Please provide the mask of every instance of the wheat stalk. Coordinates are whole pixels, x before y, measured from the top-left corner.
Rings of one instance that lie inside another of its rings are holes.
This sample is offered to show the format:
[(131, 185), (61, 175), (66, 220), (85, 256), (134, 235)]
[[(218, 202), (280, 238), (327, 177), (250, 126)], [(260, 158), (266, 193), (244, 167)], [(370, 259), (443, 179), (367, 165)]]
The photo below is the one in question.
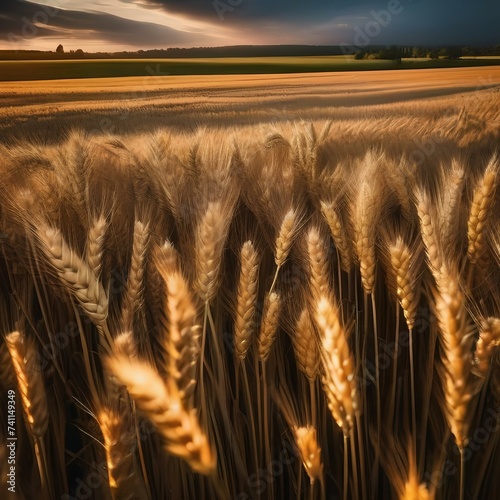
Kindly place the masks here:
[(5, 341), (10, 354), (17, 380), (17, 384), (21, 395), (25, 419), (28, 427), (33, 436), (37, 438), (42, 438), (47, 430), (49, 421), (49, 414), (44, 383), (42, 377), (42, 373), (38, 364), (36, 347), (32, 341), (28, 339), (18, 331), (10, 332), (5, 338)]
[(147, 364), (130, 360), (121, 354), (116, 354), (107, 360), (107, 365), (110, 371), (126, 388), (139, 409), (153, 422), (164, 439), (166, 448), (169, 453), (182, 459), (196, 472), (205, 475), (211, 475), (215, 472), (216, 460), (206, 437), (200, 427), (195, 410), (187, 410), (182, 403), (181, 396), (174, 380), (170, 377), (165, 384), (156, 371)]
[(322, 478), (323, 466), (321, 458), (321, 448), (318, 442), (316, 430), (313, 426), (307, 426), (305, 427), (293, 427), (293, 432), (298, 450), (303, 464), (312, 484), (317, 480)]
[(259, 255), (251, 241), (248, 241), (243, 244), (240, 254), (240, 274), (237, 292), (236, 317), (235, 324), (235, 348), (237, 356), (242, 362), (245, 358), (251, 345), (252, 336), (255, 326), (254, 320), (258, 289)]

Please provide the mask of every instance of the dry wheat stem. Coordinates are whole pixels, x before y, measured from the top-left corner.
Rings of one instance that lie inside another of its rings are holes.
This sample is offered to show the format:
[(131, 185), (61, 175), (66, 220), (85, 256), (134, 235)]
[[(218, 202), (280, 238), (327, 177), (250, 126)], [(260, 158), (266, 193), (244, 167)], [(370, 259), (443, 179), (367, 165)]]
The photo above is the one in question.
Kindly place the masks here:
[(258, 288), (259, 256), (251, 241), (248, 241), (243, 244), (240, 254), (240, 273), (237, 294), (235, 329), (235, 350), (240, 362), (245, 359), (252, 342), (252, 337), (255, 327), (255, 314)]
[(156, 370), (147, 364), (129, 360), (122, 355), (116, 354), (107, 360), (107, 365), (110, 371), (126, 388), (139, 409), (153, 422), (164, 439), (166, 448), (169, 453), (186, 461), (194, 471), (204, 475), (211, 475), (215, 472), (216, 460), (206, 437), (201, 430), (195, 410), (188, 410), (183, 406), (178, 388), (173, 379), (168, 379), (166, 383), (162, 381)]
[(42, 438), (47, 430), (49, 421), (49, 414), (46, 393), (41, 371), (38, 361), (36, 348), (32, 341), (28, 339), (18, 331), (13, 331), (4, 338), (9, 351), (17, 380), (17, 384), (21, 395), (25, 419), (28, 427), (35, 438)]

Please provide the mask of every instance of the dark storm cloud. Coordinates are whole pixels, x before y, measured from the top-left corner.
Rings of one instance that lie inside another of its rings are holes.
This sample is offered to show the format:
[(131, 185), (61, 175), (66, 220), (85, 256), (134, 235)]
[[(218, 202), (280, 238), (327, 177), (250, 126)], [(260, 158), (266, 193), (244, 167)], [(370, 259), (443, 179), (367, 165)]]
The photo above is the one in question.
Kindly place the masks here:
[[(189, 44), (192, 40), (192, 35), (171, 28), (150, 23), (138, 22), (103, 13), (99, 13), (64, 10), (29, 2), (17, 0), (3, 0), (3, 4), (0, 8), (0, 41), (10, 42), (13, 48), (24, 39), (39, 37), (64, 37), (61, 30), (71, 30), (75, 38), (91, 40), (105, 40), (113, 43), (130, 45), (163, 47), (175, 44)], [(201, 38), (207, 40), (206, 36)]]
[(154, 6), (163, 6), (168, 12), (187, 15), (191, 17), (200, 18), (211, 21), (220, 21), (219, 12), (224, 11), (233, 19), (252, 21), (265, 19), (279, 21), (290, 19), (309, 21), (322, 18), (325, 13), (333, 14), (348, 6), (362, 5), (367, 0), (340, 0), (332, 0), (328, 1), (322, 0), (206, 0), (187, 0), (182, 1), (170, 0), (120, 0), (127, 3), (148, 3)]
[[(369, 41), (373, 44), (442, 45), (453, 44), (500, 44), (500, 0), (265, 0), (108, 0), (108, 5), (116, 4), (118, 14), (120, 2), (134, 4), (139, 8), (151, 10), (156, 9), (193, 19), (205, 21), (206, 28), (199, 27), (190, 33), (155, 24), (130, 20), (104, 13), (54, 9), (23, 0), (0, 0), (0, 43), (24, 36), (36, 27), (36, 37), (56, 37), (64, 30), (74, 30), (72, 38), (104, 40), (117, 44), (133, 45), (139, 48), (173, 46), (213, 45), (246, 43), (355, 44), (354, 40), (357, 33), (374, 20), (373, 13), (386, 9), (390, 3), (397, 2), (403, 9)], [(220, 37), (224, 29), (226, 37)]]
[[(405, 10), (398, 16), (394, 16), (390, 25), (384, 28), (384, 32), (376, 43), (409, 43), (414, 44), (451, 43), (500, 43), (500, 0), (328, 0), (160, 0), (121, 0), (126, 2), (148, 3), (155, 8), (161, 5), (169, 12), (213, 22), (222, 21), (250, 30), (254, 29), (257, 37), (259, 32), (268, 33), (274, 29), (278, 31), (287, 26), (292, 29), (299, 29), (302, 43), (307, 43), (303, 33), (309, 28), (312, 35), (317, 25), (339, 18), (351, 18), (352, 27), (372, 19), (372, 12), (386, 9), (391, 1), (397, 1)], [(323, 33), (323, 43), (340, 43), (337, 34), (333, 31)], [(290, 30), (287, 41), (293, 42), (294, 33)]]

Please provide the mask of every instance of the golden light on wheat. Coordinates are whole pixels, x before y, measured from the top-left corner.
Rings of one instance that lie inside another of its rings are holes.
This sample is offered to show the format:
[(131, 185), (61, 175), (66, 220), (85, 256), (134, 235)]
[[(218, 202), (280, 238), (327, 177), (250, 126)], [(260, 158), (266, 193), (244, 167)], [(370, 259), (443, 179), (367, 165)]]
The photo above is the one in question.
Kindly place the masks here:
[(363, 147), (348, 161), (331, 122), (299, 123), (264, 130), (256, 125), (253, 137), (207, 130), (197, 135), (160, 131), (138, 137), (90, 136), (75, 132), (55, 146), (0, 147), (0, 228), (2, 408), (7, 389), (17, 390), (19, 409), (19, 486), (23, 498), (77, 498), (84, 486), (93, 498), (453, 498), (494, 498), (499, 495), (495, 466), (499, 461), (500, 343), (499, 158), (493, 130), (469, 156), (458, 145), (467, 137), (449, 129), (457, 150), (437, 145), (434, 159), (419, 165), (412, 163), (412, 143)]

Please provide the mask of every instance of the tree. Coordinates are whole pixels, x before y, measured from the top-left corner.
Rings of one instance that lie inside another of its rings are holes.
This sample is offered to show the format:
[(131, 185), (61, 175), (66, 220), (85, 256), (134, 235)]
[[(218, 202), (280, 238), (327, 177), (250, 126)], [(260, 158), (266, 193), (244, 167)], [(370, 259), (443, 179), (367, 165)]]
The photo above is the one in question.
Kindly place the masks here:
[(57, 46), (56, 53), (62, 54), (63, 52), (64, 54), (64, 48), (62, 44), (60, 44)]
[(412, 57), (415, 58), (421, 58), (425, 56), (423, 49), (420, 47), (413, 47), (412, 52)]
[(427, 58), (432, 59), (438, 59), (438, 52), (435, 50), (430, 50), (427, 54)]

